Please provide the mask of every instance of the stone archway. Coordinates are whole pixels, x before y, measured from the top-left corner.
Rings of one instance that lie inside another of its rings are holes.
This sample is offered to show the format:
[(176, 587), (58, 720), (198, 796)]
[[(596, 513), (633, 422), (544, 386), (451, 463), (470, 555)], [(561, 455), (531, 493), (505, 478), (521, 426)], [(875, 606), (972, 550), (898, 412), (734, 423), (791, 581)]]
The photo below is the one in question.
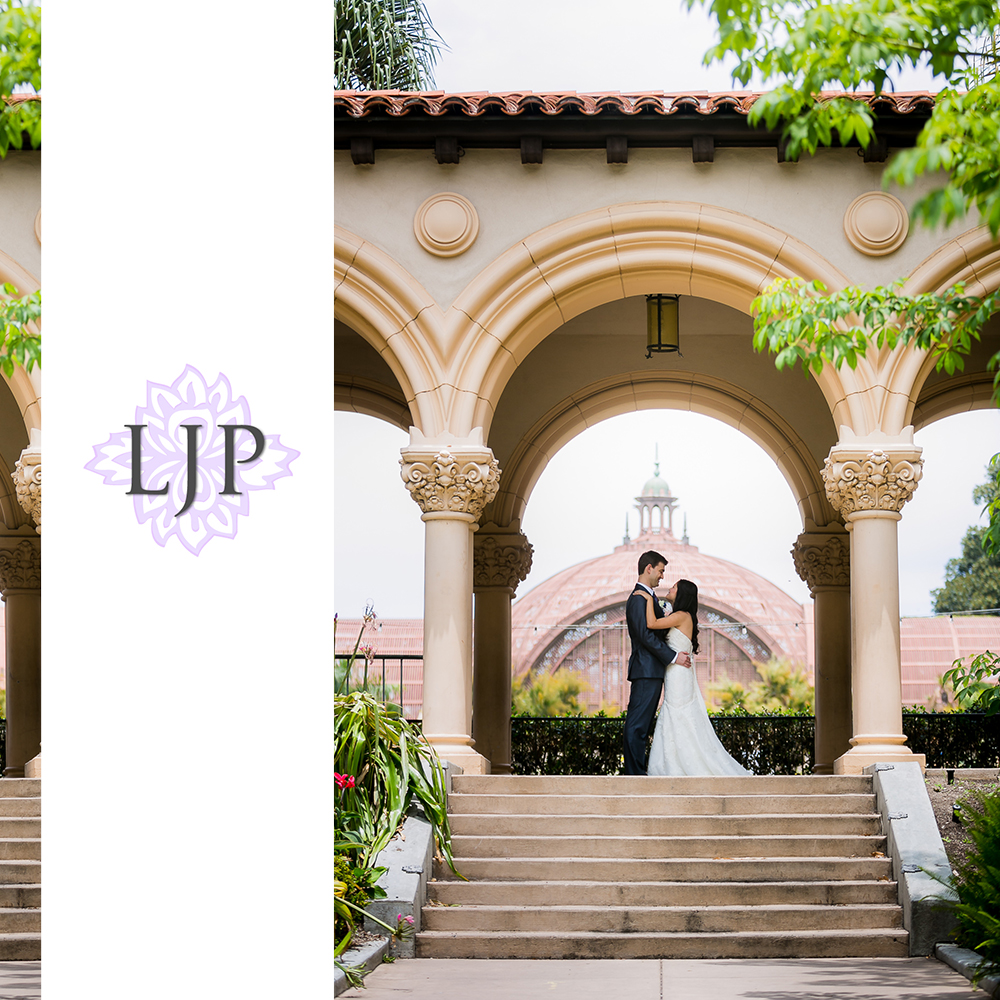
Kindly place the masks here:
[(585, 428), (622, 413), (648, 409), (679, 409), (711, 416), (747, 435), (772, 458), (787, 482), (799, 509), (803, 524), (826, 525), (837, 519), (825, 496), (824, 484), (807, 446), (792, 426), (778, 414), (746, 390), (708, 375), (654, 371), (618, 375), (582, 389), (547, 412), (531, 427), (507, 462), (500, 488), (492, 507), (494, 520), (505, 525), (522, 519), (530, 493), (549, 460), (565, 444)]

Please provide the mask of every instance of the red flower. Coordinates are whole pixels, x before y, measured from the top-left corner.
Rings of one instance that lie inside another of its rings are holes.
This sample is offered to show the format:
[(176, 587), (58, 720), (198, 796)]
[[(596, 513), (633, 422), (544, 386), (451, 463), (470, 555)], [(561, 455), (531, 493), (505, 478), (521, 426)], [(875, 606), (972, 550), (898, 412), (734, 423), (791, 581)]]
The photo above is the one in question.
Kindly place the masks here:
[(335, 772), (335, 783), (338, 788), (351, 788), (355, 787), (355, 779), (353, 775), (343, 775)]

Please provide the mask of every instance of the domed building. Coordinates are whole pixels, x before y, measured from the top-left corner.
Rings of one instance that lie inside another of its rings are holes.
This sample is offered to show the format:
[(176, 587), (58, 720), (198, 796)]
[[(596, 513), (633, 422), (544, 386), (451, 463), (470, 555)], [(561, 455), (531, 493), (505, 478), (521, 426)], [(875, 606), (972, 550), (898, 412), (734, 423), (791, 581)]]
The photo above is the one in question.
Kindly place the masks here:
[(512, 606), (512, 653), (514, 678), (566, 670), (584, 675), (591, 689), (587, 696), (591, 708), (625, 706), (628, 700), (627, 664), (631, 650), (625, 620), (625, 604), (637, 578), (637, 562), (642, 552), (653, 548), (669, 561), (660, 591), (661, 596), (677, 578), (691, 579), (699, 588), (699, 651), (694, 661), (703, 693), (709, 685), (728, 678), (746, 685), (758, 679), (754, 664), (775, 658), (788, 659), (811, 674), (813, 651), (811, 603), (803, 606), (770, 581), (735, 563), (702, 553), (687, 537), (686, 526), (681, 539), (674, 535), (673, 518), (678, 501), (662, 477), (657, 460), (654, 474), (644, 485), (634, 504), (639, 513), (639, 534), (629, 539), (627, 521), (624, 541), (610, 553), (566, 568), (521, 597)]

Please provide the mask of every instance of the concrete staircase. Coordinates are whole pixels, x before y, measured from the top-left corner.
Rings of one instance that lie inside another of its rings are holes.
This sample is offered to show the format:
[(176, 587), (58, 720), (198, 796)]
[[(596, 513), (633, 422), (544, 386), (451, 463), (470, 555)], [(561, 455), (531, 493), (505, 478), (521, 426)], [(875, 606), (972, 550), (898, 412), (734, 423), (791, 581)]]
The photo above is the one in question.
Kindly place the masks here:
[(3, 778), (0, 782), (0, 961), (18, 961), (41, 960), (41, 779)]
[(437, 862), (417, 938), (416, 957), (467, 958), (643, 958), (906, 957), (908, 944), (870, 777), (831, 776), (718, 778), (487, 776), (456, 776), (449, 805), (456, 868), (471, 881), (458, 880), (447, 866)]

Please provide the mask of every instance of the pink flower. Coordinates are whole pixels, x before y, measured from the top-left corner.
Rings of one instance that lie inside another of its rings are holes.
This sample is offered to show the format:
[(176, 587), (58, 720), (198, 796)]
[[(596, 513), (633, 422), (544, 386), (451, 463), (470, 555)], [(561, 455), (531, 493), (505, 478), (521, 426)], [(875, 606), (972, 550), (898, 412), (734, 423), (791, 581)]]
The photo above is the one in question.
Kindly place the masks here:
[(355, 788), (355, 779), (353, 775), (343, 775), (335, 772), (335, 783), (338, 788)]

